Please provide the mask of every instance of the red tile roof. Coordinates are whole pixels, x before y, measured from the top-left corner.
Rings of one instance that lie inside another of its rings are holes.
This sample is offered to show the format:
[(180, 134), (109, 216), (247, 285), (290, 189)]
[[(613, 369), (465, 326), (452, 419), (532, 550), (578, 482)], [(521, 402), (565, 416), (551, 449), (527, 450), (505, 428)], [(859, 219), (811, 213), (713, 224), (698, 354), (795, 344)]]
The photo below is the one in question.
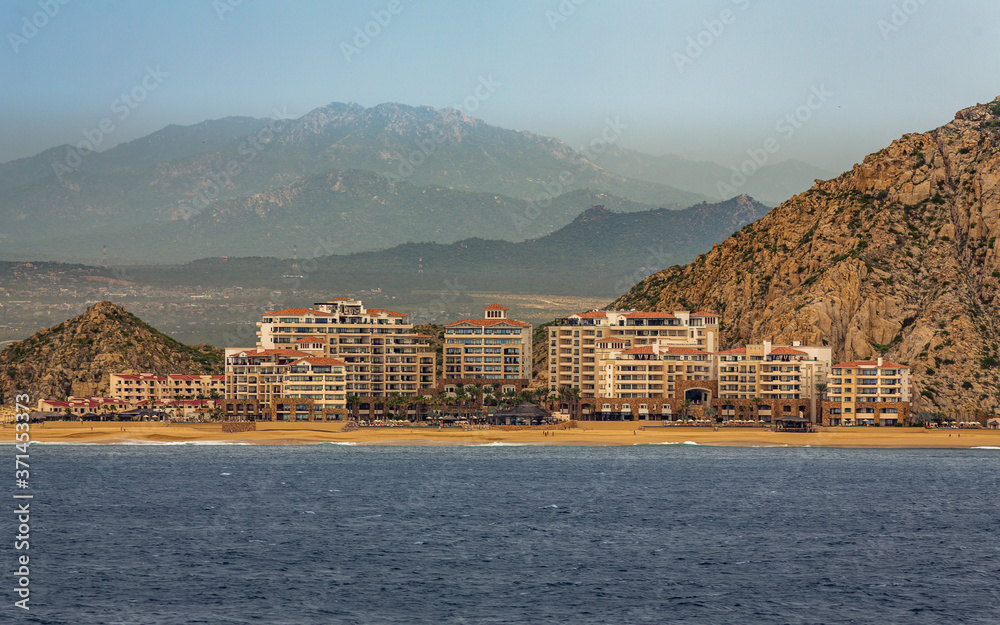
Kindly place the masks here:
[(630, 343), (632, 339), (623, 337), (609, 337), (605, 338), (599, 339), (595, 343), (612, 342), (623, 342)]
[(719, 352), (719, 354), (728, 354), (726, 355), (735, 354), (746, 354), (746, 347), (742, 347), (740, 348), (736, 348)]
[(666, 351), (672, 354), (688, 354), (707, 355), (708, 353), (701, 349), (690, 348), (682, 347), (669, 347)]
[(300, 316), (304, 315), (327, 316), (332, 316), (332, 313), (328, 313), (311, 309), (303, 308), (290, 308), (281, 310), (265, 312), (264, 315), (296, 315)]
[(304, 363), (315, 365), (333, 365), (346, 366), (347, 363), (339, 359), (324, 357), (307, 357), (295, 361), (290, 364), (294, 365)]
[(809, 355), (805, 352), (788, 347), (779, 347), (772, 350), (769, 354), (776, 355)]
[(575, 316), (582, 318), (590, 318), (594, 319), (607, 317), (607, 311), (592, 311), (588, 312), (580, 313)]
[(654, 353), (652, 346), (641, 346), (624, 351), (623, 354), (650, 354)]
[[(879, 368), (877, 360), (873, 360), (869, 361), (852, 361), (834, 365), (835, 368)], [(909, 366), (889, 361), (884, 361), (880, 368), (902, 368), (909, 369)]]
[(480, 326), (489, 326), (506, 324), (521, 327), (531, 327), (531, 324), (522, 321), (510, 319), (464, 319), (446, 324), (446, 327), (450, 327), (463, 324), (468, 324)]
[(323, 343), (324, 339), (319, 337), (311, 336), (307, 336), (297, 340), (296, 339), (296, 343), (300, 343), (309, 342), (314, 343), (316, 342)]
[(503, 306), (497, 303), (495, 303), (485, 307), (484, 308), (483, 310), (509, 310), (509, 308)]

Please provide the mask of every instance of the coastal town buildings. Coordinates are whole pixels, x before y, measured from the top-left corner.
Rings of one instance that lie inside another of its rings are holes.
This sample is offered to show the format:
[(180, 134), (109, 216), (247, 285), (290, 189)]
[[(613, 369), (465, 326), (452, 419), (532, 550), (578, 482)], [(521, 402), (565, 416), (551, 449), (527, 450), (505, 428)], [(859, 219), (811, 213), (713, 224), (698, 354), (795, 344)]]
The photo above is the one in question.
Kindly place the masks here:
[(770, 422), (779, 418), (793, 417), (818, 422), (822, 399), (816, 385), (826, 384), (832, 361), (832, 348), (823, 346), (804, 346), (800, 342), (779, 346), (769, 341), (722, 351), (717, 356), (717, 363), (719, 387), (718, 398), (712, 402), (724, 418), (736, 418)]
[(558, 392), (562, 387), (577, 388), (581, 398), (597, 398), (600, 393), (600, 358), (629, 349), (657, 345), (659, 349), (670, 347), (700, 349), (707, 353), (714, 353), (718, 347), (719, 316), (713, 313), (680, 311), (673, 312), (591, 311), (572, 315), (548, 327), (548, 387), (551, 392)]
[(342, 419), (346, 413), (348, 396), (357, 396), (370, 406), (395, 396), (421, 398), (435, 389), (435, 355), (426, 336), (415, 331), (408, 315), (384, 309), (366, 309), (360, 300), (337, 296), (326, 302), (315, 303), (312, 308), (291, 308), (265, 312), (258, 324), (258, 343), (254, 348), (226, 348), (226, 384), (224, 410), (227, 418), (294, 420), (319, 420)]
[(576, 416), (586, 419), (679, 419), (695, 414), (718, 415), (721, 419), (770, 423), (778, 420), (819, 422), (823, 412), (822, 390), (831, 371), (832, 347), (807, 346), (795, 341), (790, 345), (776, 345), (769, 341), (718, 351), (720, 316), (712, 312), (679, 312), (593, 311), (570, 316), (547, 329), (548, 347), (547, 376), (549, 393), (562, 393), (562, 389), (573, 389)]
[(350, 394), (381, 399), (396, 394), (406, 397), (418, 397), (435, 387), (435, 355), (425, 336), (414, 331), (409, 315), (384, 309), (366, 309), (361, 301), (344, 297), (335, 297), (331, 301), (315, 303), (313, 309), (291, 308), (264, 313), (258, 325), (258, 347), (265, 349), (290, 349), (342, 360), (349, 366), (345, 391)]
[(909, 423), (910, 393), (910, 367), (879, 358), (875, 360), (843, 362), (832, 366), (827, 401), (823, 402), (823, 425), (871, 425), (890, 426)]
[(483, 317), (463, 319), (446, 324), (444, 331), (444, 354), (443, 383), (445, 391), (452, 391), (460, 384), (477, 384), (483, 386), (491, 386), (500, 393), (521, 389), (529, 384), (532, 376), (532, 327), (530, 323), (509, 318), (509, 309), (499, 304), (492, 304), (483, 308)]
[(147, 373), (126, 374), (122, 373), (112, 373), (109, 377), (109, 393), (111, 397), (123, 400), (127, 403), (139, 404), (168, 399), (203, 399), (223, 395), (225, 388), (225, 375), (200, 375), (170, 374), (163, 376)]
[(67, 415), (74, 419), (101, 420), (115, 418), (128, 420), (132, 418), (130, 412), (141, 411), (145, 414), (160, 415), (175, 419), (204, 417), (211, 415), (219, 402), (211, 399), (166, 399), (130, 401), (112, 397), (79, 397), (71, 396), (63, 400), (40, 399), (38, 403), (38, 410), (44, 413)]

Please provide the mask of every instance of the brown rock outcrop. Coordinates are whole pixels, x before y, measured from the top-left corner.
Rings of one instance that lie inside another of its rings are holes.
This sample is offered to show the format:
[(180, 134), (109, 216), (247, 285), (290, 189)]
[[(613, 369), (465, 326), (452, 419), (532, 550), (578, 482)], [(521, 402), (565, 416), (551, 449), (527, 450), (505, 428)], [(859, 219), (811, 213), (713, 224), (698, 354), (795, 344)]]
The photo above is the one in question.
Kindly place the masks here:
[(129, 370), (155, 373), (222, 374), (224, 367), (222, 350), (208, 345), (190, 346), (184, 345), (154, 329), (126, 310), (106, 300), (92, 306), (79, 316), (40, 332), (25, 340), (7, 346), (0, 355), (0, 403), (12, 403), (15, 394), (28, 393), (33, 404), (40, 398), (68, 396), (76, 390), (89, 389), (101, 395), (108, 391), (110, 374)]
[(962, 110), (950, 124), (924, 134), (907, 134), (835, 179), (818, 183), (806, 193), (795, 196), (686, 266), (675, 266), (649, 277), (610, 306), (643, 310), (706, 309), (723, 314), (725, 345), (767, 339), (833, 346), (835, 359), (849, 360), (885, 356), (912, 366), (916, 409), (966, 414), (1000, 407), (1000, 359), (997, 340), (1000, 329), (1000, 218), (1000, 100)]

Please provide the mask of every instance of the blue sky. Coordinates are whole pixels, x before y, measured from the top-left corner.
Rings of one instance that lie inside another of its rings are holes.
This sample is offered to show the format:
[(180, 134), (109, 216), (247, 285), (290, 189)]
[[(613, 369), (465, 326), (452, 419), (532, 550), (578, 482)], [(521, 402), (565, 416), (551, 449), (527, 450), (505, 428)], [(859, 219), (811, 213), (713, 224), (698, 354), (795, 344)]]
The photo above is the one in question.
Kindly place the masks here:
[[(679, 0), (667, 2), (576, 0), (509, 0), (490, 2), (195, 0), (148, 1), (8, 0), (0, 6), (0, 115), (0, 162), (32, 155), (59, 144), (77, 142), (104, 117), (116, 121), (102, 148), (148, 134), (170, 123), (187, 124), (230, 115), (271, 116), (275, 108), (296, 116), (333, 101), (353, 101), (368, 106), (388, 101), (444, 107), (463, 103), (484, 77), (499, 85), (472, 114), (496, 125), (560, 137), (575, 146), (599, 135), (609, 116), (626, 125), (619, 144), (644, 151), (735, 164), (771, 137), (780, 141), (778, 160), (794, 157), (838, 172), (906, 132), (926, 130), (948, 122), (958, 109), (1000, 96), (1000, 4), (992, 0), (839, 0), (835, 2), (776, 0)], [(122, 120), (112, 110), (114, 100), (136, 88), (145, 98)], [(790, 137), (777, 131), (776, 122), (798, 110), (803, 120)], [(152, 90), (140, 88), (150, 67), (160, 75)], [(814, 89), (829, 95), (808, 108)], [(373, 35), (355, 46), (357, 28)]]

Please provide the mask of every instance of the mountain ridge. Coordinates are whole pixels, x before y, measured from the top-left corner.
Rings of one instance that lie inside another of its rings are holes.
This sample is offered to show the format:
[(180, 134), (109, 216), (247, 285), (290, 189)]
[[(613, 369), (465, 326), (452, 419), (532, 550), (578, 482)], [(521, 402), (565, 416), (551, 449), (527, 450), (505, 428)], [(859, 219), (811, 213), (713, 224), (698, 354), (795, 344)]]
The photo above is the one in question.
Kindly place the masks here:
[(789, 199), (756, 223), (746, 226), (689, 264), (673, 266), (641, 281), (611, 306), (655, 310), (690, 307), (713, 309), (724, 317), (723, 342), (726, 346), (765, 339), (831, 345), (837, 360), (866, 359), (881, 356), (912, 366), (915, 411), (971, 412), (1000, 405), (1000, 314), (1000, 249), (995, 244), (1000, 232), (1000, 98), (959, 111), (951, 122), (930, 132), (906, 134), (834, 180), (819, 182), (808, 191)]

